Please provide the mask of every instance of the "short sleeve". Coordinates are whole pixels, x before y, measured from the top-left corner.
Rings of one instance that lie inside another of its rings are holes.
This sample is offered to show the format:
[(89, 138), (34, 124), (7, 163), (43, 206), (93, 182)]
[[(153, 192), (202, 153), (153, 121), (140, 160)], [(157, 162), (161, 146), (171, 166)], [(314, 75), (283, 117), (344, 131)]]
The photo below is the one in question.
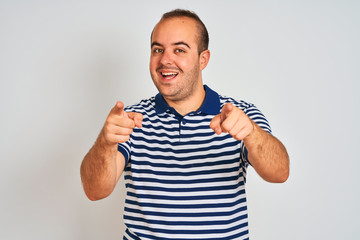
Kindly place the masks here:
[[(271, 134), (272, 132), (271, 128), (266, 118), (262, 112), (254, 105), (253, 104), (249, 104), (246, 108), (243, 109), (244, 113), (253, 121), (265, 131)], [(241, 156), (246, 162), (250, 164), (250, 163), (248, 160), (248, 152), (242, 140), (241, 149), (242, 147), (242, 156)]]
[(253, 105), (249, 105), (249, 107), (245, 109), (244, 108), (244, 113), (253, 121), (265, 131), (271, 134), (272, 132), (271, 128), (266, 118), (260, 110)]
[(124, 143), (119, 143), (118, 146), (118, 151), (123, 154), (123, 155), (125, 159), (125, 166), (127, 165), (129, 158), (130, 160), (131, 152), (131, 146), (130, 141), (128, 141)]

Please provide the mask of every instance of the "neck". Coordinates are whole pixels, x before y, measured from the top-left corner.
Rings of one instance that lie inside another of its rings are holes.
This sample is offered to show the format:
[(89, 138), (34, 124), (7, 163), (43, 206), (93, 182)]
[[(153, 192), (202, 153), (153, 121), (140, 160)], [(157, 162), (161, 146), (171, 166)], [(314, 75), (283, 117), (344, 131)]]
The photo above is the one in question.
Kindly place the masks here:
[(205, 90), (203, 86), (199, 89), (199, 91), (185, 99), (173, 101), (165, 98), (166, 102), (170, 105), (169, 106), (174, 108), (177, 112), (183, 116), (191, 112), (198, 110), (201, 106), (202, 105), (206, 95)]

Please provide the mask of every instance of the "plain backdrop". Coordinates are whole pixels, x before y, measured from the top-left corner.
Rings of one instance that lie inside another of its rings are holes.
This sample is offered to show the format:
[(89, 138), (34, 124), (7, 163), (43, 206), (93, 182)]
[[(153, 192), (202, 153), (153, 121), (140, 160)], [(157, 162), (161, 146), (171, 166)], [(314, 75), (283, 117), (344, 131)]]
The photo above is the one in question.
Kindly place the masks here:
[(250, 235), (254, 240), (347, 239), (359, 239), (360, 191), (358, 174), (360, 167), (358, 152), (360, 145), (360, 96), (360, 33), (360, 2), (353, 0), (297, 0), (180, 1), (62, 0), (0, 0), (0, 239), (74, 240), (121, 239), (124, 228), (122, 217), (125, 188), (121, 179), (112, 195), (102, 201), (92, 202), (87, 199), (82, 189), (79, 172), (82, 159), (94, 142), (110, 110), (118, 99), (129, 105), (157, 94), (149, 74), (150, 38), (151, 31), (164, 12), (177, 8), (185, 8), (196, 11), (205, 23), (210, 34), (211, 60), (203, 74), (205, 83), (221, 94), (254, 103), (267, 117), (275, 134), (287, 147), (291, 160), (290, 180), (283, 184), (271, 184), (264, 181), (250, 167), (247, 180)]

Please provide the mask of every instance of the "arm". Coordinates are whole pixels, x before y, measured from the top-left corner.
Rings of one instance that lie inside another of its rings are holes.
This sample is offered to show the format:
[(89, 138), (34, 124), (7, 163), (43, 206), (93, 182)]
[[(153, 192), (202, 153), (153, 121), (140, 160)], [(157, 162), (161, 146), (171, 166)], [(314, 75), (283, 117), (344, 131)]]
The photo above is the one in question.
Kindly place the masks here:
[(283, 144), (276, 138), (259, 127), (256, 123), (252, 122), (253, 126), (253, 130), (248, 136), (243, 139), (244, 143), (248, 151), (248, 159), (251, 164), (259, 175), (265, 180), (269, 182), (278, 183), (282, 183), (286, 181), (289, 175), (289, 157), (285, 148)]
[(122, 154), (117, 151), (117, 145), (108, 145), (105, 140), (103, 135), (104, 130), (101, 131), (94, 145), (89, 151), (84, 158), (80, 168), (81, 176), (82, 181), (84, 190), (87, 196), (91, 200), (98, 200), (106, 197), (112, 192), (115, 187), (117, 182), (120, 177), (122, 172), (125, 165), (125, 160)]
[(134, 127), (141, 127), (142, 119), (142, 114), (133, 112), (128, 113), (123, 110), (124, 106), (122, 102), (118, 102), (110, 112), (102, 129), (95, 143), (83, 159), (80, 170), (84, 190), (87, 196), (91, 200), (98, 200), (107, 197), (114, 189), (122, 173), (125, 166), (125, 158), (117, 149), (118, 143), (120, 143), (128, 141), (132, 132)]
[(210, 126), (218, 135), (222, 132), (227, 132), (238, 140), (243, 140), (248, 152), (248, 160), (260, 176), (265, 180), (271, 182), (285, 182), (289, 175), (289, 158), (285, 148), (281, 142), (270, 134), (264, 131), (246, 115), (243, 111), (229, 103), (224, 105), (224, 106), (220, 114), (216, 115), (212, 120)]

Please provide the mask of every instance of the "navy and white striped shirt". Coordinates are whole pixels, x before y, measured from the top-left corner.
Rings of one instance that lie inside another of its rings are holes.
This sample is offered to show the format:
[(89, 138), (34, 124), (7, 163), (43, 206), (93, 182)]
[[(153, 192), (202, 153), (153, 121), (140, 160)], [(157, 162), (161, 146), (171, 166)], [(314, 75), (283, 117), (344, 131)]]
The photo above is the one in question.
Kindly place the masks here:
[(138, 104), (127, 107), (125, 111), (135, 111), (143, 114), (142, 128), (135, 128), (128, 142), (119, 144), (118, 150), (125, 156), (126, 162), (124, 173), (127, 194), (125, 202), (124, 219), (127, 228), (123, 239), (174, 239), (179, 240), (209, 239), (213, 240), (238, 239), (248, 239), (248, 222), (247, 207), (245, 191), (246, 169), (249, 164), (245, 147), (242, 141), (235, 140), (231, 135), (227, 134), (216, 135), (209, 126), (210, 122), (215, 115), (219, 114), (223, 105), (228, 102), (243, 110), (249, 117), (267, 132), (271, 132), (269, 125), (263, 114), (252, 104), (219, 95), (205, 85), (206, 95), (204, 102), (199, 110), (182, 116), (169, 106), (160, 94), (147, 100), (143, 100)]

